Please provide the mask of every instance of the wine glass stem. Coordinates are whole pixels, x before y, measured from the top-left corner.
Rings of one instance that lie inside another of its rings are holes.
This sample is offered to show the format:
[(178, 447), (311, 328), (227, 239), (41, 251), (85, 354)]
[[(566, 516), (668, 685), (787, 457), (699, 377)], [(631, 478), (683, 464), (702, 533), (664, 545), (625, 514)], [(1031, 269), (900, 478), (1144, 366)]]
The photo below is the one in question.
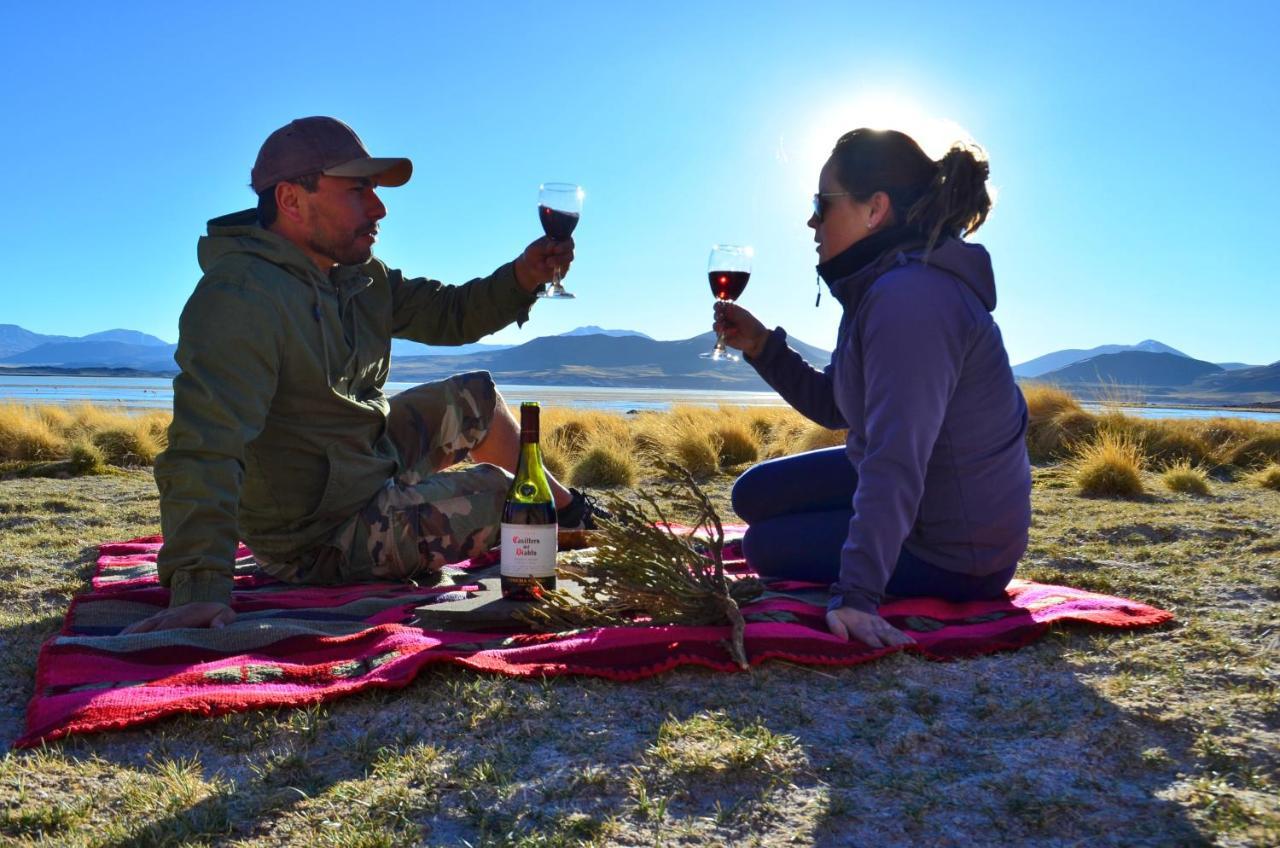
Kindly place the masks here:
[[(727, 353), (727, 352), (724, 342), (724, 335), (723, 330), (717, 331), (717, 341), (714, 349), (717, 354), (723, 355)], [(733, 298), (722, 298), (722, 301), (726, 303), (733, 303)]]

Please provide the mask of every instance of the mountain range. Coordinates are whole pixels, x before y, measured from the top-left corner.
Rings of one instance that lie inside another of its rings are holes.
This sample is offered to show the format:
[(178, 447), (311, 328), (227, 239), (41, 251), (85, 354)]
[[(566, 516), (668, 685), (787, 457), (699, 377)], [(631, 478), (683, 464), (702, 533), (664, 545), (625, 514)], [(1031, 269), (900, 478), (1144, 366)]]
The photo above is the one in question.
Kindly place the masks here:
[[(685, 340), (659, 341), (637, 331), (588, 325), (556, 336), (541, 337), (519, 345), (472, 344), (453, 347), (434, 347), (393, 339), (391, 377), (395, 382), (427, 380), (471, 370), (490, 370), (500, 382), (553, 385), (583, 385), (766, 391), (768, 387), (747, 363), (714, 363), (699, 357), (715, 344), (711, 332)], [(41, 335), (13, 325), (0, 325), (0, 367), (11, 373), (74, 374), (124, 368), (136, 375), (168, 375), (177, 372), (172, 356), (176, 346), (135, 331), (115, 330), (79, 337)], [(828, 361), (829, 353), (792, 338), (791, 344), (819, 367)]]
[[(677, 341), (660, 341), (636, 331), (588, 325), (556, 336), (540, 337), (519, 345), (472, 344), (454, 347), (434, 347), (393, 339), (391, 379), (398, 381), (428, 380), (469, 370), (490, 370), (500, 382), (539, 385), (582, 385), (657, 388), (764, 390), (768, 388), (746, 363), (713, 363), (698, 356), (711, 348), (714, 336), (709, 333)], [(1114, 396), (1118, 389), (1152, 402), (1227, 405), (1280, 402), (1280, 362), (1265, 366), (1203, 362), (1150, 338), (1135, 345), (1104, 345), (1096, 348), (1055, 351), (1013, 367), (1017, 377), (1060, 385), (1084, 397)], [(168, 375), (177, 371), (172, 358), (176, 346), (154, 336), (127, 329), (115, 329), (79, 337), (37, 334), (15, 325), (0, 325), (0, 367), (11, 373), (102, 373)], [(813, 364), (821, 368), (829, 359), (828, 352), (793, 338), (788, 341)]]
[[(1014, 376), (1020, 378), (1039, 377), (1050, 372), (1065, 368), (1075, 363), (1101, 355), (1133, 351), (1170, 354), (1182, 357), (1190, 358), (1188, 354), (1155, 340), (1148, 339), (1133, 345), (1109, 344), (1089, 349), (1068, 349), (1052, 352), (1013, 366)], [(1257, 367), (1241, 363), (1230, 362), (1216, 364), (1227, 370)]]
[[(510, 349), (463, 356), (432, 356), (392, 359), (391, 379), (401, 381), (430, 380), (469, 370), (489, 370), (500, 384), (567, 385), (765, 391), (770, 389), (746, 362), (712, 362), (699, 355), (711, 351), (716, 337), (710, 332), (685, 340), (660, 341), (641, 335), (608, 336), (600, 334), (541, 337)], [(791, 337), (788, 343), (813, 364), (823, 366), (829, 361), (830, 353)]]
[(1280, 401), (1280, 361), (1269, 365), (1229, 369), (1217, 364), (1194, 359), (1183, 354), (1140, 350), (1125, 350), (1090, 357), (1035, 377), (1035, 381), (1061, 386), (1084, 398), (1101, 398), (1132, 395), (1148, 403), (1177, 403), (1215, 405), (1277, 405)]

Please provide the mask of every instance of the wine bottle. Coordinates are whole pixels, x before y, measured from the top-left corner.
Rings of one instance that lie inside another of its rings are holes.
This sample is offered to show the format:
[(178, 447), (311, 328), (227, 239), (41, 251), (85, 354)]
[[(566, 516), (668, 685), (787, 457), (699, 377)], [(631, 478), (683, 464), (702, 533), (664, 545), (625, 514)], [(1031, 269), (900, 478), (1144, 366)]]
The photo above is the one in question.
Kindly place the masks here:
[(543, 592), (556, 587), (557, 517), (553, 498), (543, 465), (539, 445), (539, 404), (535, 402), (521, 403), (521, 445), (517, 470), (506, 500), (501, 521), (501, 560), (500, 569), (502, 597), (517, 600), (537, 600)]

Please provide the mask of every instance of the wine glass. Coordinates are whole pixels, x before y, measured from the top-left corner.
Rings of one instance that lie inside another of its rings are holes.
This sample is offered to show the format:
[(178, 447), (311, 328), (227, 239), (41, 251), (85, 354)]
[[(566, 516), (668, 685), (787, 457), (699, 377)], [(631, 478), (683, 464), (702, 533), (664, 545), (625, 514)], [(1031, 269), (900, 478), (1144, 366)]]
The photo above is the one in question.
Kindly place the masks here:
[[(743, 292), (750, 278), (753, 249), (748, 246), (726, 245), (713, 245), (708, 262), (708, 277), (713, 295), (719, 300), (733, 303)], [(719, 361), (738, 361), (739, 357), (727, 349), (724, 344), (723, 333), (718, 333), (714, 350), (699, 355), (703, 358)]]
[[(553, 241), (561, 241), (569, 238), (579, 221), (585, 192), (576, 184), (551, 182), (540, 185), (538, 206), (539, 218), (545, 233)], [(564, 290), (558, 268), (553, 273), (553, 280), (537, 292), (537, 297), (573, 299), (576, 295)]]

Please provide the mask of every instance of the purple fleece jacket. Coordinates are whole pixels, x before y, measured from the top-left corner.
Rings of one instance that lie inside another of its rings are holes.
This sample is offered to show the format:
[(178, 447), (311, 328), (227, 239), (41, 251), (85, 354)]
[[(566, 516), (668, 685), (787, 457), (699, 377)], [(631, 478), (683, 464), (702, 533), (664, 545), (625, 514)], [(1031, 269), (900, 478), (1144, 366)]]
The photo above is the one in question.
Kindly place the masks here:
[(990, 256), (982, 246), (948, 238), (936, 246), (925, 264), (922, 249), (905, 246), (889, 250), (865, 263), (853, 263), (843, 254), (818, 268), (845, 309), (830, 365), (818, 372), (787, 346), (785, 330), (775, 328), (753, 366), (780, 395), (805, 416), (828, 428), (849, 428), (846, 450), (858, 478), (848, 536), (842, 548), (839, 581), (832, 586), (833, 603), (871, 612), (877, 609), (902, 547), (934, 567), (982, 577), (1014, 565), (1026, 549), (1030, 519), (1030, 472), (1025, 440), (1028, 410), (1014, 380), (999, 330), (991, 315), (997, 299)]

